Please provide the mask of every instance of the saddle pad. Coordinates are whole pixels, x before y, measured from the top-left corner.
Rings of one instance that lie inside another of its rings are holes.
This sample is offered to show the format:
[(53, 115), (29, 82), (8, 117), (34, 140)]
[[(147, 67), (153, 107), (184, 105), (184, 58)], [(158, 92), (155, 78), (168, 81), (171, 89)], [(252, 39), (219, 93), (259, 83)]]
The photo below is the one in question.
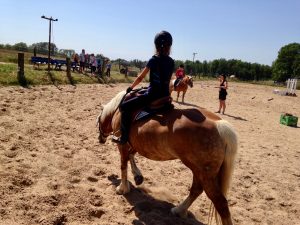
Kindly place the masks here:
[(152, 115), (154, 112), (150, 112), (143, 110), (139, 112), (138, 112), (134, 119), (134, 121), (137, 121)]
[(137, 121), (154, 115), (163, 112), (161, 111), (171, 110), (175, 107), (174, 106), (173, 104), (167, 104), (159, 108), (154, 109), (147, 107), (143, 109), (142, 110), (137, 112), (135, 116), (132, 118), (134, 118), (133, 121)]

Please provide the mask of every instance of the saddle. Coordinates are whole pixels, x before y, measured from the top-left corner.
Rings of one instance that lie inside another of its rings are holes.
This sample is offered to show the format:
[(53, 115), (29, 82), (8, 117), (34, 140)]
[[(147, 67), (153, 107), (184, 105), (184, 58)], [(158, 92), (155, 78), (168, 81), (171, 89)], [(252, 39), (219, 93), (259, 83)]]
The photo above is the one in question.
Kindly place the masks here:
[[(166, 96), (158, 99), (152, 102), (151, 104), (144, 107), (135, 111), (132, 116), (132, 121), (136, 121), (144, 119), (149, 117), (153, 115), (155, 115), (164, 111), (170, 110), (174, 108), (174, 106), (172, 103), (172, 99), (170, 96)], [(125, 97), (123, 101), (127, 101), (133, 98), (143, 94), (147, 91), (147, 88), (140, 88), (142, 89), (137, 89), (132, 91), (130, 94)]]
[(178, 78), (173, 81), (174, 91), (175, 89), (175, 88), (179, 86), (183, 79), (184, 78)]

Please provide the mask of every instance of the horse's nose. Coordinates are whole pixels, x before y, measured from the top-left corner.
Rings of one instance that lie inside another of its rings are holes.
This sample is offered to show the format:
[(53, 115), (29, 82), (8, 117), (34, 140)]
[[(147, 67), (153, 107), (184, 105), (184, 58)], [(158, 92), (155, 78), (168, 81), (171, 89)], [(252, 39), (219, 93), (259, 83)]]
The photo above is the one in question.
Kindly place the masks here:
[(100, 134), (99, 133), (98, 139), (100, 144), (104, 144), (106, 142), (106, 138), (105, 138)]

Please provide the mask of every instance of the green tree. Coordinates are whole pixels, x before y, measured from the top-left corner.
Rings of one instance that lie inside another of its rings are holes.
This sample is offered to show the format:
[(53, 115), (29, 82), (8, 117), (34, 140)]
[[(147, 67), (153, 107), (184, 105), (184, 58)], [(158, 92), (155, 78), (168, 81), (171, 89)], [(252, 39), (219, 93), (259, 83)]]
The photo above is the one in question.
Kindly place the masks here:
[(292, 43), (282, 47), (278, 53), (278, 56), (272, 66), (273, 78), (274, 80), (279, 81), (284, 81), (288, 79), (289, 78), (299, 75), (299, 70), (300, 64), (299, 66), (300, 60), (299, 61), (300, 49), (300, 44), (298, 43)]
[[(48, 54), (48, 42), (38, 42), (40, 43), (35, 43), (30, 46), (30, 49), (33, 49), (35, 46), (37, 50), (37, 53), (42, 54), (46, 54), (44, 55)], [(52, 55), (52, 56), (57, 54), (58, 50), (58, 49), (54, 43), (51, 43), (50, 48), (50, 55)]]
[(13, 48), (12, 47), (10, 44), (5, 44), (4, 48), (9, 50)]
[(140, 72), (142, 69), (143, 68), (144, 68), (147, 62), (144, 62), (140, 60), (136, 59), (135, 59), (131, 61), (131, 64), (136, 67), (139, 68)]
[(26, 43), (22, 42), (20, 42), (15, 44), (11, 47), (15, 50), (20, 51), (28, 51), (28, 47)]
[(206, 60), (204, 60), (202, 66), (202, 70), (204, 75), (208, 75), (208, 64)]

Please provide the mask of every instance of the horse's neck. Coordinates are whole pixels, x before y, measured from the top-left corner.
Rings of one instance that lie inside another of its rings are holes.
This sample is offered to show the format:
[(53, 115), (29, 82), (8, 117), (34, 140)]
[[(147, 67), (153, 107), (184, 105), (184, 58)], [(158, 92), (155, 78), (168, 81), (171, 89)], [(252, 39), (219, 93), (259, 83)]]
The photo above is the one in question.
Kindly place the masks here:
[(108, 133), (112, 132), (113, 130), (113, 120), (114, 114), (112, 113), (108, 113), (110, 114), (106, 114), (106, 115), (102, 122), (101, 121), (102, 125), (102, 126), (105, 132)]
[(118, 108), (115, 113), (111, 115), (110, 123), (111, 129), (111, 131), (115, 132), (116, 131), (120, 129), (121, 121), (121, 114)]

